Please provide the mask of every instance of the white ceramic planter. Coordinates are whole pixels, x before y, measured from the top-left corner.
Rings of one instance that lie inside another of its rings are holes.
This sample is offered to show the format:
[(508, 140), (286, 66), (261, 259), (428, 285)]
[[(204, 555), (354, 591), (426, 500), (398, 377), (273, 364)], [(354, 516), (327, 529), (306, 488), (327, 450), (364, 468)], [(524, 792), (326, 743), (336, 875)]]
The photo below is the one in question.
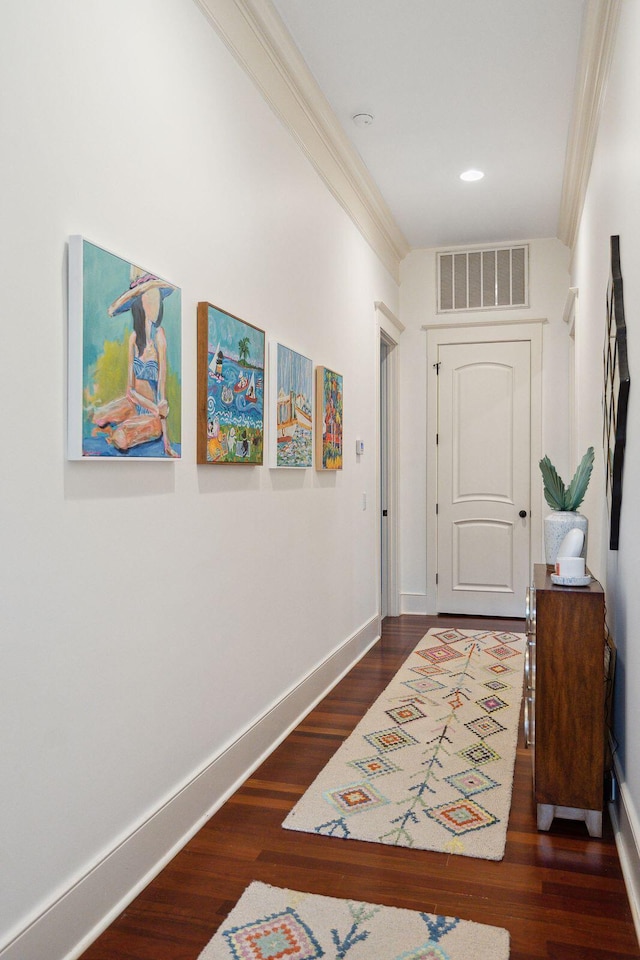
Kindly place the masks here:
[(577, 511), (554, 511), (544, 519), (544, 535), (545, 557), (547, 565), (554, 566), (556, 561), (558, 550), (566, 534), (572, 529), (576, 528), (581, 530), (584, 534), (584, 545), (580, 555), (586, 559), (588, 526), (588, 519)]

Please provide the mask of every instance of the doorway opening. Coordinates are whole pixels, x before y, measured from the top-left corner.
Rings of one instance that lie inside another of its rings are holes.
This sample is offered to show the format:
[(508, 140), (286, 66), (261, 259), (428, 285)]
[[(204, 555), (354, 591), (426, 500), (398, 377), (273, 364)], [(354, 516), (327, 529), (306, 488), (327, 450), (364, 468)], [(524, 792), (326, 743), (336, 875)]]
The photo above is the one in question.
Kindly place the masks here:
[(379, 342), (378, 387), (379, 416), (378, 421), (378, 491), (377, 504), (379, 520), (379, 609), (381, 618), (400, 615), (399, 577), (398, 572), (398, 485), (398, 426), (399, 336), (405, 328), (384, 304), (376, 303)]
[(389, 397), (389, 381), (388, 368), (390, 347), (382, 335), (380, 341), (380, 462), (379, 466), (380, 476), (380, 555), (381, 559), (380, 568), (380, 614), (383, 619), (389, 614), (389, 533), (388, 529), (389, 513)]

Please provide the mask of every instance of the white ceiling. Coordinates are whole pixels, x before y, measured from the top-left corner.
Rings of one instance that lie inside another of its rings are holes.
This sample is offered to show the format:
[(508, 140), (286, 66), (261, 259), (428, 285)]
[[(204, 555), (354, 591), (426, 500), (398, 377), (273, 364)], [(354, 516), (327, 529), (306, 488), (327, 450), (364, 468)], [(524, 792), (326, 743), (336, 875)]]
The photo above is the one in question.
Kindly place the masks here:
[[(344, 131), (360, 155), (411, 248), (529, 239), (557, 235), (566, 148), (574, 101), (574, 88), (585, 0), (271, 0)], [(485, 171), (485, 178), (477, 183), (462, 183), (458, 174), (472, 166)], [(360, 129), (351, 121), (354, 113), (372, 113), (374, 124)]]

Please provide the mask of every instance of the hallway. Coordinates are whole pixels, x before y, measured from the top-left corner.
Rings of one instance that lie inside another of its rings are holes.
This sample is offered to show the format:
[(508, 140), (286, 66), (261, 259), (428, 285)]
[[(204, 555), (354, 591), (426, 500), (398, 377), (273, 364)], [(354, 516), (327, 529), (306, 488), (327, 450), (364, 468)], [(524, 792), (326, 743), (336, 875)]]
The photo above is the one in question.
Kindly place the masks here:
[(430, 627), (455, 623), (466, 628), (524, 631), (522, 620), (404, 616), (384, 620), (382, 639), (291, 734), (85, 954), (81, 960), (195, 960), (252, 879), (311, 892), (451, 915), (508, 928), (511, 935), (511, 960), (638, 960), (640, 954), (608, 816), (602, 840), (589, 839), (583, 823), (555, 821), (548, 835), (536, 831), (531, 787), (530, 758), (520, 735), (505, 859), (498, 862), (308, 835), (281, 829), (284, 817)]

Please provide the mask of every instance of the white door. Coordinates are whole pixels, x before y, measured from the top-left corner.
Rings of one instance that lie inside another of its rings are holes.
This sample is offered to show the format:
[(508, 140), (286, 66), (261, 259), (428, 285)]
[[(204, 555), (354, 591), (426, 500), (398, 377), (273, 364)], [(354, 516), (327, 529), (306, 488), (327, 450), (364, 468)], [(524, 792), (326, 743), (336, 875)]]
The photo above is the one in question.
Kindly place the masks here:
[(529, 579), (530, 536), (530, 442), (531, 390), (530, 343), (526, 341), (487, 343), (440, 344), (438, 351), (437, 535), (438, 608), (440, 612), (497, 616), (522, 616), (525, 592)]

